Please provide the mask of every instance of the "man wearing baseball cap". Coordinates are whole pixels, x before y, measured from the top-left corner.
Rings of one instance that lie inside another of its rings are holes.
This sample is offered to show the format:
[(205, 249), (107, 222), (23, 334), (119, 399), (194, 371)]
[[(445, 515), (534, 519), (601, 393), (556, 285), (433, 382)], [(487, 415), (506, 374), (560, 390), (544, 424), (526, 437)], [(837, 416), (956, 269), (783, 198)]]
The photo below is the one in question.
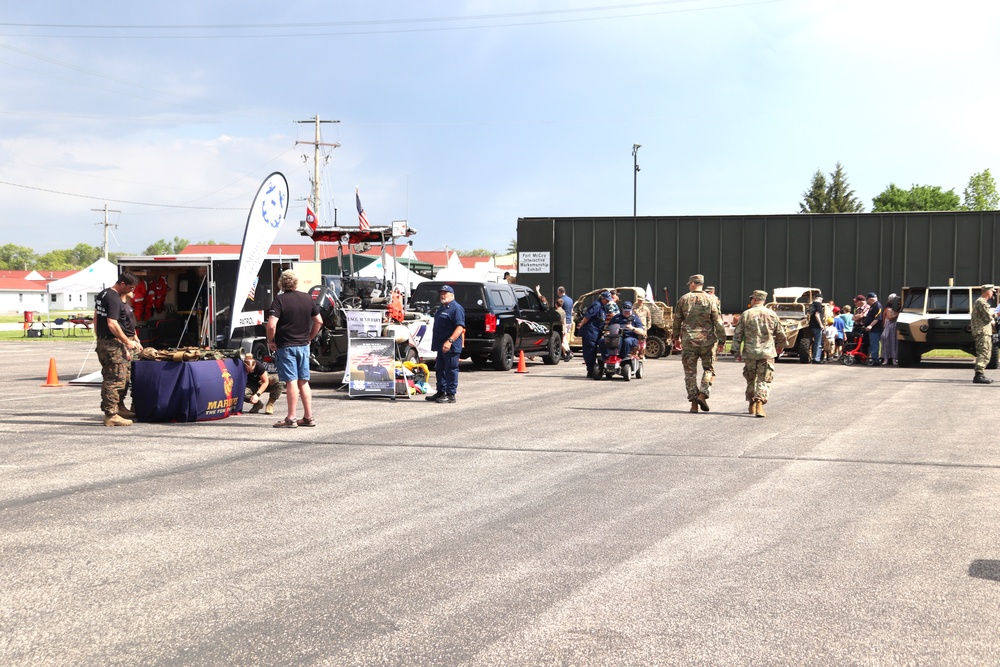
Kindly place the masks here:
[[(709, 411), (708, 402), (714, 375), (714, 346), (724, 346), (726, 336), (718, 300), (704, 292), (704, 275), (696, 274), (689, 277), (688, 286), (690, 291), (678, 300), (674, 309), (672, 331), (673, 339), (682, 341), (682, 361), (687, 397), (691, 405), (690, 412), (697, 413), (699, 409)], [(700, 386), (697, 381), (697, 361), (701, 359), (703, 372)]]
[(788, 344), (783, 325), (775, 312), (765, 307), (767, 292), (757, 289), (751, 296), (751, 307), (743, 312), (736, 325), (732, 343), (732, 350), (736, 361), (744, 361), (743, 375), (747, 383), (745, 395), (749, 406), (748, 412), (757, 417), (766, 417), (764, 406), (768, 401), (769, 388), (774, 372), (774, 360)]
[(456, 403), (459, 369), (459, 362), (465, 333), (465, 309), (455, 301), (454, 289), (446, 284), (440, 287), (439, 292), (441, 305), (435, 313), (431, 350), (437, 353), (435, 365), (437, 392), (432, 395), (427, 396), (425, 400), (440, 403)]
[(582, 341), (582, 353), (587, 370), (588, 376), (592, 376), (596, 362), (598, 340), (606, 322), (606, 307), (611, 301), (612, 296), (609, 290), (603, 290), (598, 297), (588, 308), (578, 328)]
[(993, 309), (988, 301), (994, 296), (995, 288), (994, 284), (984, 284), (981, 288), (981, 297), (974, 303), (971, 314), (971, 325), (976, 347), (975, 373), (973, 382), (979, 384), (989, 384), (993, 381), (985, 375), (984, 371), (990, 359), (993, 345), (992, 338), (994, 327)]

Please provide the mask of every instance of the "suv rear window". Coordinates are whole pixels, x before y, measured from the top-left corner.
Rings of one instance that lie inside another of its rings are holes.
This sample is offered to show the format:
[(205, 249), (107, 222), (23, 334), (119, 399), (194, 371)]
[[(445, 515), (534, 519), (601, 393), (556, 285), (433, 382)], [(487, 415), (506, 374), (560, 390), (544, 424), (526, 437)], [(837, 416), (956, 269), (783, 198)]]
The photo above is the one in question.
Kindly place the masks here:
[(496, 308), (509, 309), (513, 309), (515, 305), (514, 299), (509, 288), (503, 288), (499, 287), (488, 287), (488, 294), (491, 304)]
[(448, 283), (430, 282), (417, 285), (411, 297), (411, 303), (414, 308), (436, 308), (440, 303), (439, 290), (442, 284), (451, 284), (455, 292), (455, 300), (465, 308), (476, 307), (481, 308), (485, 306), (484, 294), (482, 285), (476, 284), (456, 284)]

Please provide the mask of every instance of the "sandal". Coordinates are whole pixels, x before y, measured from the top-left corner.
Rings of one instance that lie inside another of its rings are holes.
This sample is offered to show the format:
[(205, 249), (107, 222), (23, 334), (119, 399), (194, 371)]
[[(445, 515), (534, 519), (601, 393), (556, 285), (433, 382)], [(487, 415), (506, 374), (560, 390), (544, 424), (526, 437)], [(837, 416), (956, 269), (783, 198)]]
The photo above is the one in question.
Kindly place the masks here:
[(297, 421), (297, 425), (304, 427), (315, 427), (316, 425), (314, 418), (302, 418)]
[(296, 428), (298, 425), (295, 420), (291, 420), (286, 418), (273, 424), (273, 428)]

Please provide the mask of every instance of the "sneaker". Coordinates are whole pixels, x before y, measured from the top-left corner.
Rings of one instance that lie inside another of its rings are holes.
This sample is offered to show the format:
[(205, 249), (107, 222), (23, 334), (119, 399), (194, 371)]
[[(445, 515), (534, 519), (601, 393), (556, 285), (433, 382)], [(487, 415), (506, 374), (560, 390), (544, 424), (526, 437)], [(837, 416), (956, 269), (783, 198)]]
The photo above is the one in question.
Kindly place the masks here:
[(444, 393), (439, 391), (434, 394), (426, 396), (425, 399), (427, 401), (438, 402), (442, 402), (438, 400), (446, 395)]
[(136, 416), (134, 412), (121, 406), (119, 406), (117, 414), (122, 417), (129, 420), (134, 420), (135, 416)]
[(124, 418), (118, 414), (117, 414), (104, 417), (104, 425), (108, 427), (121, 426), (129, 426), (133, 424), (131, 420)]
[(436, 403), (456, 403), (456, 398), (454, 394), (442, 394), (437, 398), (435, 400)]

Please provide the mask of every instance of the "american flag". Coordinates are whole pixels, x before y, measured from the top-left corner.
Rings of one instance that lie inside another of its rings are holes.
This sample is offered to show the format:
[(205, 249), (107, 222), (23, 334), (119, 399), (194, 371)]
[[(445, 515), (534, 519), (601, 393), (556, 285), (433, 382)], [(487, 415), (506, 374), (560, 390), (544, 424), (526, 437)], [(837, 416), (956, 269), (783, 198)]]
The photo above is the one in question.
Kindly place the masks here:
[(249, 291), (248, 298), (249, 300), (254, 301), (255, 297), (255, 290), (260, 276), (256, 276), (254, 280)]
[(356, 188), (356, 203), (359, 216), (359, 224), (361, 230), (368, 230), (370, 226), (361, 203), (358, 188)]

